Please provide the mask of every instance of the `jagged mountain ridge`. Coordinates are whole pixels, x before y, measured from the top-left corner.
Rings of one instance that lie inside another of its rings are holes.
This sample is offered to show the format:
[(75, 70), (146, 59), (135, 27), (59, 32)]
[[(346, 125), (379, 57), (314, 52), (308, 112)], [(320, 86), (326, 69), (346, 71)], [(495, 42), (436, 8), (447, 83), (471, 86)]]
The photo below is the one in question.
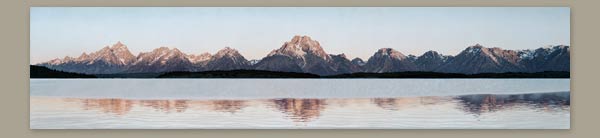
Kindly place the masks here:
[(328, 75), (357, 72), (361, 71), (357, 65), (352, 64), (343, 54), (337, 55), (330, 55), (325, 52), (318, 41), (312, 39), (308, 36), (295, 36), (289, 41), (284, 43), (279, 49), (275, 49), (259, 62), (254, 65), (254, 69), (261, 70), (292, 72), (301, 72), (322, 75)]
[(188, 56), (176, 48), (171, 49), (167, 47), (161, 47), (149, 52), (140, 53), (137, 57), (137, 60), (131, 66), (126, 69), (125, 73), (154, 73), (165, 72), (178, 71), (189, 70), (192, 64), (188, 58)]
[(554, 46), (544, 47), (533, 50), (524, 50), (517, 52), (520, 58), (519, 62), (523, 64), (527, 70), (527, 72), (553, 71), (570, 71), (570, 50), (569, 46), (561, 45), (557, 45), (559, 46)]
[(78, 58), (74, 58), (66, 56), (62, 59), (54, 59), (47, 62), (42, 63), (38, 64), (52, 69), (64, 71), (69, 72), (73, 72), (91, 74), (106, 74), (111, 73), (122, 72), (126, 70), (137, 58), (131, 53), (126, 46), (119, 41), (115, 44), (111, 46), (106, 46), (98, 51), (88, 54), (84, 52)]
[(175, 48), (161, 47), (157, 48), (152, 51), (139, 53), (138, 56), (133, 56), (126, 46), (119, 42), (111, 47), (105, 47), (96, 52), (89, 54), (84, 53), (80, 56), (76, 58), (68, 57), (61, 59), (55, 59), (35, 65), (42, 66), (57, 70), (64, 71), (88, 74), (106, 74), (129, 73), (156, 73), (178, 71), (196, 71), (219, 70), (251, 69), (250, 62), (245, 59), (237, 50), (227, 47), (222, 49), (214, 55), (207, 53), (203, 53), (198, 55), (186, 54)]
[[(505, 50), (498, 48), (486, 48), (478, 44), (474, 46), (470, 46), (457, 55), (452, 60), (436, 69), (435, 71), (440, 72), (463, 73), (473, 74), (474, 73), (497, 72), (520, 72), (524, 68), (518, 64), (518, 58), (517, 51), (511, 50)], [(474, 65), (476, 67), (468, 67)]]
[(426, 52), (420, 56), (417, 57), (414, 61), (415, 64), (420, 71), (434, 71), (438, 68), (446, 63), (447, 63), (448, 60), (452, 60), (453, 58), (453, 56), (445, 55), (443, 55), (435, 51), (434, 51), (431, 50)]
[(468, 47), (457, 55), (452, 57), (445, 63), (433, 70), (435, 72), (458, 73), (470, 74), (481, 73), (492, 73), (515, 72), (531, 72), (554, 71), (570, 71), (570, 51), (569, 46), (560, 45), (556, 46), (551, 46), (534, 50), (507, 50), (495, 47), (491, 48), (487, 48), (478, 44), (473, 46)]
[(222, 71), (232, 70), (245, 69), (251, 69), (250, 66), (251, 68), (250, 62), (244, 57), (236, 50), (232, 48), (228, 47), (226, 47), (220, 50), (214, 55), (212, 57), (203, 68), (202, 70), (206, 70), (215, 71), (217, 70)]
[(65, 57), (61, 59), (55, 59), (38, 64), (52, 69), (64, 71), (91, 74), (138, 73), (155, 73), (177, 71), (202, 71), (247, 69), (290, 72), (298, 72), (322, 75), (330, 75), (363, 72), (381, 73), (388, 72), (419, 71), (472, 74), (481, 73), (526, 72), (557, 71), (570, 71), (570, 54), (569, 46), (562, 45), (545, 47), (531, 50), (505, 50), (497, 47), (489, 48), (478, 45), (470, 46), (455, 56), (443, 55), (435, 51), (428, 51), (419, 56), (406, 55), (392, 48), (382, 48), (376, 51), (366, 62), (359, 58), (349, 59), (343, 54), (329, 54), (323, 50), (319, 42), (307, 36), (295, 36), (289, 41), (284, 43), (279, 49), (275, 49), (261, 59), (248, 60), (235, 49), (228, 47), (223, 48), (213, 55), (208, 53), (194, 54), (186, 54), (175, 48), (160, 47), (150, 52), (143, 52), (136, 56), (132, 55), (125, 45), (119, 42), (111, 46), (107, 46), (91, 54), (83, 53), (78, 57)]
[(370, 57), (364, 66), (365, 66), (365, 72), (373, 72), (377, 73), (392, 72), (415, 71), (418, 70), (415, 64), (406, 56), (402, 53), (391, 48), (381, 48)]

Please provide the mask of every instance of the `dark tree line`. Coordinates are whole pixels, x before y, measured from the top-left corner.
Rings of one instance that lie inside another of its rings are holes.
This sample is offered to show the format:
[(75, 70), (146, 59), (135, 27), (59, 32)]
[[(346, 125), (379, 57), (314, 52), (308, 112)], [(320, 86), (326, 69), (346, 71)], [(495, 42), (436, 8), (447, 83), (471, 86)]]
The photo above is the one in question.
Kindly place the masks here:
[(30, 78), (97, 78), (96, 76), (92, 75), (82, 74), (76, 73), (66, 72), (55, 70), (50, 69), (46, 67), (40, 66), (30, 65)]

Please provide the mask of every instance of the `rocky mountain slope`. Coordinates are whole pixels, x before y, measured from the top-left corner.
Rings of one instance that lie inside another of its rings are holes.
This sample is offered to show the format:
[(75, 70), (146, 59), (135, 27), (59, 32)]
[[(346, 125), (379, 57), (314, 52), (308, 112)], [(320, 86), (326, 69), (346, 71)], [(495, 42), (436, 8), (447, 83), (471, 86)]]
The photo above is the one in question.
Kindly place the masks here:
[(69, 72), (92, 74), (137, 73), (155, 73), (179, 71), (216, 71), (239, 70), (257, 70), (308, 73), (322, 75), (330, 75), (354, 73), (358, 72), (377, 73), (417, 71), (470, 74), (485, 73), (524, 72), (559, 71), (570, 71), (570, 47), (562, 45), (545, 47), (529, 50), (507, 50), (495, 47), (485, 47), (478, 44), (468, 47), (455, 56), (444, 55), (435, 51), (428, 51), (419, 56), (405, 55), (401, 52), (391, 48), (380, 48), (366, 62), (359, 58), (350, 59), (344, 54), (330, 54), (325, 51), (318, 41), (314, 40), (308, 36), (294, 36), (290, 41), (286, 42), (279, 48), (273, 50), (262, 59), (248, 60), (235, 49), (228, 47), (223, 48), (213, 55), (209, 53), (203, 53), (198, 55), (186, 54), (175, 48), (160, 47), (149, 52), (143, 52), (135, 57), (125, 45), (119, 42), (111, 46), (107, 46), (90, 54), (84, 53), (77, 57), (64, 57), (37, 64), (51, 69)]

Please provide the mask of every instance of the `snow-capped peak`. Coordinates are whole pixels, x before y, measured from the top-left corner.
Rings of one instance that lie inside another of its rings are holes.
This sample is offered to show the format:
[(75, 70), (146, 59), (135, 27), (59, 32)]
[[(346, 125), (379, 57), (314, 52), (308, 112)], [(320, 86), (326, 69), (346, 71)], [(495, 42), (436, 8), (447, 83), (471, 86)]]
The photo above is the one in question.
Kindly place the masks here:
[(465, 50), (465, 52), (473, 54), (477, 54), (481, 52), (484, 47), (479, 44), (475, 44), (477, 45), (467, 47)]
[(568, 50), (569, 50), (569, 46), (562, 45), (558, 45), (552, 46), (554, 45), (547, 45), (549, 46), (545, 46), (543, 49), (547, 51), (547, 53), (552, 53), (558, 50), (566, 48)]
[(494, 55), (501, 55), (502, 49), (496, 47), (492, 48), (486, 48), (479, 44), (478, 44), (469, 47), (462, 52), (466, 52), (466, 54), (473, 55), (483, 55), (491, 59), (494, 63), (499, 64), (499, 62), (496, 56)]
[(313, 40), (308, 36), (304, 36), (296, 35), (289, 41), (284, 43), (281, 48), (271, 51), (268, 56), (279, 55), (288, 56), (296, 58), (304, 58), (305, 54), (310, 54), (321, 58), (328, 61), (331, 59), (330, 55), (325, 52), (318, 41), (314, 40)]
[(125, 46), (121, 41), (118, 41), (116, 44), (112, 45), (111, 49), (113, 49), (126, 48), (126, 44)]
[(416, 58), (419, 59), (431, 59), (440, 60), (444, 62), (446, 62), (451, 56), (441, 54), (436, 51), (431, 50), (426, 52), (425, 53), (418, 57)]
[(125, 45), (120, 42), (115, 43), (112, 47), (108, 46), (106, 46), (99, 50), (95, 52), (88, 54), (84, 51), (80, 56), (76, 58), (67, 56), (62, 59), (55, 59), (48, 62), (51, 64), (60, 64), (70, 62), (89, 64), (93, 64), (99, 61), (102, 61), (106, 63), (120, 65), (126, 65), (131, 63), (135, 61), (135, 56), (132, 55), (129, 51)]
[(399, 59), (401, 60), (406, 58), (406, 56), (400, 52), (395, 50), (392, 48), (382, 48), (380, 49), (376, 52), (374, 56), (379, 57), (383, 56), (387, 56), (391, 57), (395, 59)]
[(137, 61), (134, 64), (144, 63), (149, 65), (157, 63), (164, 64), (168, 61), (173, 59), (182, 60), (188, 60), (187, 56), (178, 49), (176, 48), (171, 49), (163, 46), (155, 49), (151, 52), (140, 53), (137, 57)]
[(217, 53), (213, 56), (217, 58), (228, 57), (236, 57), (241, 55), (237, 50), (230, 47), (226, 47), (222, 49), (217, 52)]
[(526, 60), (533, 59), (534, 57), (535, 51), (534, 51), (527, 49), (525, 50), (520, 50), (518, 51), (518, 55), (520, 60)]
[(215, 61), (219, 61), (226, 60), (233, 61), (233, 64), (247, 64), (248, 61), (240, 54), (237, 50), (230, 47), (225, 47), (217, 52), (213, 57), (210, 62)]
[(549, 45), (533, 50), (528, 49), (522, 50), (518, 50), (517, 52), (519, 56), (520, 60), (527, 60), (532, 59), (538, 57), (543, 57), (547, 56), (547, 55), (563, 49), (567, 49), (565, 50), (569, 51), (569, 46), (563, 45)]
[(357, 57), (353, 59), (352, 58), (351, 62), (360, 66), (362, 66), (366, 64), (366, 62), (365, 62), (360, 58)]

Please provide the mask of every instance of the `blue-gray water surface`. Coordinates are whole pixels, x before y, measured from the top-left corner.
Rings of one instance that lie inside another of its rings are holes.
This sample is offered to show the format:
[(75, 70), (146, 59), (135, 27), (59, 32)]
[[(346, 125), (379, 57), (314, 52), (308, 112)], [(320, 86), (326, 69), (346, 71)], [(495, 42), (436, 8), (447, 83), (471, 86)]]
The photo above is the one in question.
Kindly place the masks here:
[(569, 79), (30, 79), (30, 129), (92, 129), (96, 128), (109, 129), (180, 129), (195, 128), (199, 129), (230, 128), (266, 129), (279, 128), (332, 128), (397, 129), (570, 129), (570, 86)]

